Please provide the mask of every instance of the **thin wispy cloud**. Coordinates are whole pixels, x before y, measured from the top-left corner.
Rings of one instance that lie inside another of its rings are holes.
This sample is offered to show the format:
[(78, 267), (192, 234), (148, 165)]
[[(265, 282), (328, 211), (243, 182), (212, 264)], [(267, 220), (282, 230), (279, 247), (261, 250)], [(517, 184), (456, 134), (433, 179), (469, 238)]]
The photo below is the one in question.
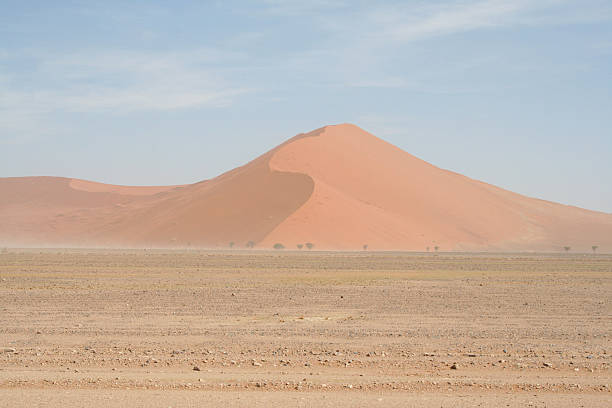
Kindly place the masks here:
[(231, 84), (223, 76), (219, 64), (243, 59), (239, 53), (224, 53), (214, 50), (194, 50), (189, 52), (150, 53), (134, 52), (93, 52), (58, 55), (47, 52), (30, 52), (16, 57), (32, 60), (32, 68), (25, 72), (18, 73), (0, 72), (0, 133), (3, 140), (13, 139), (20, 134), (32, 134), (32, 123), (44, 122), (46, 117), (61, 112), (100, 112), (126, 114), (137, 111), (161, 111), (208, 107), (216, 108), (229, 106), (237, 96), (249, 92), (253, 88)]
[[(337, 76), (336, 80), (350, 87), (393, 88), (411, 88), (426, 92), (428, 88), (435, 93), (447, 93), (437, 85), (423, 85), (418, 77), (432, 77), (432, 72), (441, 72), (440, 67), (435, 67), (412, 76), (400, 76), (396, 73), (385, 72), (401, 54), (410, 56), (411, 47), (433, 41), (442, 41), (447, 38), (451, 39), (458, 34), (522, 27), (532, 27), (562, 25), (612, 20), (612, 6), (607, 6), (598, 0), (588, 0), (581, 2), (566, 0), (473, 0), (469, 1), (429, 1), (369, 3), (360, 7), (346, 7), (343, 12), (319, 17), (315, 22), (320, 29), (328, 33), (327, 39), (316, 48), (302, 51), (292, 57), (296, 67), (320, 66), (319, 57), (325, 55), (328, 67), (327, 74)], [(483, 65), (483, 56), (467, 57), (465, 61), (447, 66), (443, 70), (462, 71), (465, 64)], [(465, 91), (458, 89), (448, 89), (450, 93)]]
[(352, 3), (346, 0), (312, 0), (308, 1), (298, 0), (263, 0), (264, 10), (268, 13), (273, 14), (298, 16), (317, 12), (326, 11), (343, 8), (348, 6)]

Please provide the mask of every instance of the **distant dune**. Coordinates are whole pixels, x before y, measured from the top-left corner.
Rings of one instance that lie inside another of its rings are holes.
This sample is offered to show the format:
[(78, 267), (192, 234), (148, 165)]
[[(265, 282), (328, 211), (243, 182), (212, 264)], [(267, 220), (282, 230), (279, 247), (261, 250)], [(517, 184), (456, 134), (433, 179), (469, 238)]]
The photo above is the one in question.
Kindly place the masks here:
[(75, 179), (51, 177), (0, 178), (0, 246), (152, 247), (228, 247), (230, 242), (242, 248), (250, 241), (257, 247), (270, 248), (277, 242), (294, 249), (298, 243), (312, 242), (318, 249), (361, 250), (364, 244), (371, 250), (470, 250), (519, 251), (558, 251), (568, 245), (575, 251), (589, 251), (596, 244), (601, 252), (612, 252), (612, 215), (526, 197), (431, 165), (353, 125), (344, 124), (325, 127), (293, 138), (249, 163), (210, 180), (183, 186), (144, 187), (115, 186)]

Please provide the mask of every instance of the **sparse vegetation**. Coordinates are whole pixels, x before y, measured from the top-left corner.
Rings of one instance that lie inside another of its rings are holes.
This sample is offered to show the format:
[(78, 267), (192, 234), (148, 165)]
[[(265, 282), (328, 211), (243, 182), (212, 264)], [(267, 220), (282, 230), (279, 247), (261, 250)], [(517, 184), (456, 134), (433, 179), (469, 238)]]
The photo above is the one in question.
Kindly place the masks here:
[(297, 244), (297, 247), (300, 251), (303, 247), (303, 244)]
[(563, 247), (565, 251), (565, 252), (569, 252), (571, 248), (570, 246), (565, 246)]
[(305, 244), (308, 249), (311, 250), (314, 246), (314, 244), (309, 242)]
[(246, 247), (251, 249), (253, 248), (255, 244), (254, 241), (248, 241), (246, 245)]
[(598, 248), (598, 247), (597, 245), (593, 245), (592, 248), (593, 253), (597, 253), (596, 252)]
[(285, 248), (283, 244), (279, 243), (275, 243), (277, 244), (274, 244), (273, 248), (277, 250), (281, 250)]

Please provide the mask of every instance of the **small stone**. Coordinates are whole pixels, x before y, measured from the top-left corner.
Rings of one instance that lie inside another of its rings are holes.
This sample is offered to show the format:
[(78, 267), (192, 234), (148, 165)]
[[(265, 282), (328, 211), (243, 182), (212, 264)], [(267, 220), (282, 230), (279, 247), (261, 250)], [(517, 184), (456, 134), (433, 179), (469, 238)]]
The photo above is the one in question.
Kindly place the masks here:
[(458, 369), (458, 365), (455, 363), (451, 365), (450, 369), (456, 370)]
[(2, 352), (7, 353), (15, 353), (16, 351), (16, 349), (14, 348), (4, 348), (3, 347)]
[(194, 366), (193, 369), (193, 371), (200, 371), (200, 368), (196, 366)]
[(552, 364), (547, 362), (544, 362), (543, 365), (545, 367), (552, 367)]

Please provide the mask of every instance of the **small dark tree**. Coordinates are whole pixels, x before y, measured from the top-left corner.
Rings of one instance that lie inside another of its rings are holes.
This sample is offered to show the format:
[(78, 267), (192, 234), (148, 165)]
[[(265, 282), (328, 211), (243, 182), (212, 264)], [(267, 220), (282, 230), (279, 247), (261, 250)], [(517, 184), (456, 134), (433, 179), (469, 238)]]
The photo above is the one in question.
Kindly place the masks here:
[(251, 250), (254, 246), (256, 244), (252, 241), (248, 241), (246, 245), (247, 248), (251, 248)]
[(297, 247), (300, 251), (303, 247), (303, 244), (297, 244)]
[(309, 242), (305, 244), (308, 249), (311, 250), (314, 246), (314, 244)]
[(364, 244), (363, 246), (363, 250), (366, 251), (367, 251), (368, 247), (368, 244)]
[(283, 249), (285, 248), (283, 244), (279, 243), (275, 243), (277, 244), (274, 244), (273, 248), (279, 250)]
[(598, 247), (597, 245), (593, 245), (592, 247), (593, 253), (597, 253), (596, 252), (598, 248)]
[(232, 248), (233, 248), (235, 244), (233, 241), (229, 243), (229, 247)]
[(570, 252), (568, 251), (572, 248), (569, 246), (564, 246), (565, 253), (566, 252)]

